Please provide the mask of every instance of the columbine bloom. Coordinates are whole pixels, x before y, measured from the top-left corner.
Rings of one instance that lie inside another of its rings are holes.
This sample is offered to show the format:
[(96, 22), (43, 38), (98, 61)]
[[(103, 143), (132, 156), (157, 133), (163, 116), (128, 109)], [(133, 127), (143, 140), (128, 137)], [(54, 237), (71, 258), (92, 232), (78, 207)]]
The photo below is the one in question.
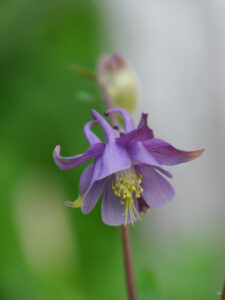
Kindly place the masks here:
[[(75, 167), (93, 158), (94, 162), (89, 165), (83, 172), (80, 179), (79, 188), (79, 198), (73, 202), (67, 202), (67, 205), (73, 207), (81, 207), (83, 214), (88, 214), (95, 206), (102, 193), (103, 197), (101, 208), (103, 222), (109, 225), (117, 226), (123, 224), (133, 223), (140, 218), (140, 213), (149, 209), (158, 207), (174, 197), (174, 190), (172, 186), (165, 177), (172, 178), (172, 175), (160, 166), (165, 165), (174, 165), (189, 161), (200, 156), (204, 150), (199, 150), (190, 152), (178, 150), (168, 143), (153, 136), (153, 131), (147, 126), (147, 114), (143, 113), (138, 127), (136, 130), (133, 120), (128, 112), (121, 108), (115, 108), (107, 111), (106, 115), (117, 113), (121, 114), (124, 120), (125, 126), (125, 130), (118, 128), (112, 128), (106, 120), (94, 110), (91, 111), (94, 120), (87, 123), (84, 127), (84, 133), (90, 145), (89, 149), (83, 154), (72, 157), (64, 157), (60, 156), (60, 146), (56, 146), (53, 154), (55, 162), (61, 170), (67, 170)], [(91, 126), (100, 124), (104, 130), (105, 138), (105, 143), (102, 143), (98, 137), (91, 131)]]

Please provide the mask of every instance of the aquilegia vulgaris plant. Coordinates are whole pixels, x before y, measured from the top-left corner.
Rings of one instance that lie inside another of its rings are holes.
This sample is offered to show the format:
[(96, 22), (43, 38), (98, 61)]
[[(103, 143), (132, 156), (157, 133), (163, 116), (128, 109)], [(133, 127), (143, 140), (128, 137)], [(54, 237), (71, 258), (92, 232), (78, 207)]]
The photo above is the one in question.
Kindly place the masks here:
[[(101, 208), (103, 222), (109, 225), (117, 226), (119, 225), (133, 223), (140, 218), (140, 213), (150, 208), (155, 208), (173, 198), (174, 194), (174, 190), (172, 186), (163, 175), (171, 178), (172, 176), (168, 171), (162, 168), (162, 165), (174, 165), (191, 160), (200, 156), (203, 150), (192, 151), (190, 152), (178, 150), (168, 143), (153, 136), (153, 131), (147, 126), (147, 114), (143, 113), (138, 127), (136, 130), (132, 118), (126, 110), (121, 108), (114, 108), (106, 111), (105, 115), (117, 113), (123, 115), (125, 126), (125, 130), (117, 126), (114, 128), (99, 114), (94, 110), (91, 111), (94, 120), (87, 123), (84, 127), (84, 133), (90, 145), (89, 149), (83, 154), (71, 157), (62, 157), (60, 154), (60, 146), (56, 146), (54, 153), (54, 159), (59, 168), (63, 170), (67, 170), (75, 167), (93, 158), (94, 162), (89, 165), (83, 172), (80, 179), (79, 190), (79, 198), (75, 201), (66, 203), (72, 207), (81, 207), (83, 214), (88, 214), (94, 207), (103, 193), (103, 198)], [(99, 138), (91, 131), (91, 126), (100, 124), (104, 131), (105, 139), (105, 143), (101, 142)]]
[[(132, 117), (128, 111), (133, 112), (138, 94), (135, 74), (122, 56), (116, 54), (103, 56), (99, 63), (97, 75), (84, 68), (75, 66), (74, 69), (94, 81), (102, 91), (107, 109), (105, 113), (106, 119), (93, 109), (91, 113), (93, 119), (84, 125), (84, 133), (89, 145), (88, 150), (83, 154), (70, 157), (62, 157), (60, 153), (60, 145), (56, 146), (53, 155), (56, 164), (62, 170), (69, 170), (88, 161), (93, 160), (84, 170), (80, 178), (78, 199), (73, 202), (65, 202), (68, 206), (81, 209), (84, 214), (91, 212), (102, 195), (101, 213), (103, 222), (108, 225), (115, 226), (121, 225), (127, 287), (130, 300), (137, 300), (132, 269), (130, 243), (126, 224), (133, 224), (140, 218), (142, 213), (160, 206), (174, 197), (174, 190), (167, 178), (172, 178), (171, 173), (164, 169), (164, 166), (171, 166), (189, 161), (200, 156), (204, 150), (189, 151), (182, 151), (177, 149), (170, 144), (158, 138), (154, 137), (152, 129), (148, 127), (147, 120), (148, 114), (143, 112), (139, 124), (136, 128)], [(100, 125), (104, 131), (105, 141), (101, 141), (91, 128), (96, 125)], [(124, 121), (124, 126), (120, 126), (117, 115)], [(122, 107), (116, 107), (115, 103), (120, 103)]]

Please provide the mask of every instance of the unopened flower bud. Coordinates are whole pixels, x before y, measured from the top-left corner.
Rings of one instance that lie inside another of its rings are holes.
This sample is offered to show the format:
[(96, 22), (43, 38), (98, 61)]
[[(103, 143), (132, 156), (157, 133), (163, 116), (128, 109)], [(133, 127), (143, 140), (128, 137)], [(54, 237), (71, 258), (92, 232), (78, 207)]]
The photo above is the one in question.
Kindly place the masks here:
[(132, 114), (135, 112), (138, 100), (138, 87), (137, 80), (135, 74), (127, 62), (124, 57), (118, 54), (108, 54), (110, 55), (105, 55), (101, 57), (98, 64), (97, 77), (100, 86), (104, 86), (113, 102), (116, 107), (121, 107), (127, 110)]

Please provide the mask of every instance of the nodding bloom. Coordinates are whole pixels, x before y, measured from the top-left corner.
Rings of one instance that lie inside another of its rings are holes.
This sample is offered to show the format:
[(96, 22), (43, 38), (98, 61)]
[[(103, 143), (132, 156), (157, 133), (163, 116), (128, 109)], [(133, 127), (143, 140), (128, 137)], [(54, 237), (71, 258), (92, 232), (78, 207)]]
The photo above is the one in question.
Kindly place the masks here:
[[(112, 127), (103, 117), (94, 110), (90, 110), (94, 120), (87, 123), (84, 127), (84, 133), (90, 145), (89, 149), (83, 154), (72, 157), (62, 157), (60, 154), (60, 146), (56, 146), (53, 155), (55, 162), (61, 170), (66, 170), (71, 169), (93, 158), (93, 163), (86, 167), (81, 176), (79, 186), (79, 196), (77, 200), (73, 202), (66, 202), (67, 205), (75, 208), (80, 207), (84, 214), (88, 214), (95, 206), (101, 195), (103, 195), (101, 210), (102, 219), (105, 224), (116, 226), (124, 224), (134, 223), (140, 217), (140, 213), (146, 211), (150, 208), (155, 208), (160, 206), (170, 200), (174, 197), (174, 190), (172, 186), (165, 177), (172, 178), (172, 175), (161, 166), (168, 165), (170, 166), (189, 161), (200, 156), (204, 149), (190, 152), (178, 150), (168, 143), (160, 139), (154, 137), (153, 132), (147, 125), (147, 114), (143, 112), (139, 125), (135, 128), (133, 120), (129, 113), (125, 109), (119, 108), (114, 108), (109, 110), (105, 114), (106, 116), (117, 113), (123, 116), (125, 126), (125, 130), (116, 126)], [(99, 138), (91, 131), (91, 127), (99, 123), (103, 129), (105, 137), (105, 143), (101, 142)]]

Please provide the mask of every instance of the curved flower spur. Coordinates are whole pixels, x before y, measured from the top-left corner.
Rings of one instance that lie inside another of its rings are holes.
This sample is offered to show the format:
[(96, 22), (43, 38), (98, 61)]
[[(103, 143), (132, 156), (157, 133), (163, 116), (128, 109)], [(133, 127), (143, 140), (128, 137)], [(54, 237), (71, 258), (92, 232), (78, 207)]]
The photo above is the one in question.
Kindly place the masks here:
[[(132, 118), (126, 110), (121, 108), (114, 108), (109, 110), (105, 114), (106, 116), (116, 113), (121, 114), (124, 120), (125, 128), (125, 132), (121, 135), (124, 129), (120, 128), (114, 129), (105, 119), (94, 110), (91, 111), (94, 120), (87, 123), (84, 127), (84, 133), (90, 145), (89, 149), (83, 154), (72, 157), (64, 157), (60, 156), (60, 146), (56, 146), (53, 155), (55, 162), (61, 170), (67, 170), (75, 167), (93, 158), (94, 162), (87, 167), (83, 172), (80, 179), (79, 188), (79, 196), (77, 200), (73, 202), (66, 202), (67, 205), (75, 208), (80, 207), (84, 214), (88, 214), (95, 206), (102, 193), (103, 197), (101, 208), (103, 222), (108, 225), (117, 226), (124, 224), (133, 223), (140, 218), (140, 213), (146, 211), (150, 208), (156, 208), (170, 200), (174, 197), (174, 190), (172, 186), (165, 177), (172, 178), (172, 175), (160, 166), (165, 165), (174, 165), (192, 160), (200, 156), (205, 149), (190, 152), (178, 150), (168, 143), (160, 139), (154, 137), (153, 132), (147, 125), (147, 114), (143, 113), (139, 124), (136, 130)], [(103, 144), (98, 137), (91, 131), (91, 126), (100, 124), (104, 130), (105, 140)]]

